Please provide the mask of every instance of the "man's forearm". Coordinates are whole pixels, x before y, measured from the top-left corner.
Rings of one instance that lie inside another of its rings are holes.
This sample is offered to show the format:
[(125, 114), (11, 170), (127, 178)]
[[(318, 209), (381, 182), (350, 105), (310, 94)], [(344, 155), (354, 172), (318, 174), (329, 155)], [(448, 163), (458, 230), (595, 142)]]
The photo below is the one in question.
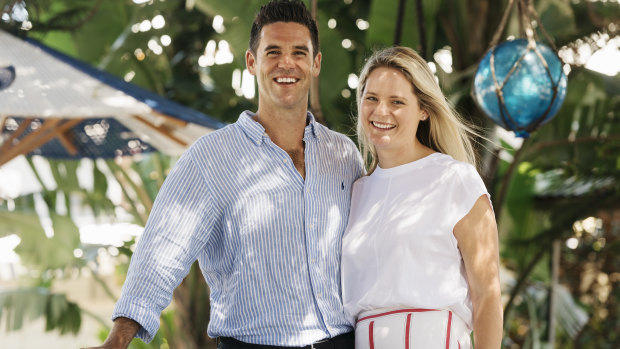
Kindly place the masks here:
[(134, 321), (128, 318), (120, 317), (114, 320), (114, 325), (109, 335), (104, 343), (100, 347), (86, 348), (89, 349), (126, 349), (139, 330), (141, 325)]

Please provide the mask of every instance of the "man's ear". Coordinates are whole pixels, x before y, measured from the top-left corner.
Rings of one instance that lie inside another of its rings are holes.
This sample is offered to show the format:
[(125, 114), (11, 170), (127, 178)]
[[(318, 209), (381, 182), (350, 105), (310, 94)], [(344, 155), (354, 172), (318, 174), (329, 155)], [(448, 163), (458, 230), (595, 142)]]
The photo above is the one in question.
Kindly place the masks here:
[(313, 77), (317, 77), (318, 76), (320, 72), (322, 55), (321, 52), (318, 52), (316, 56), (314, 57), (313, 62), (313, 71), (312, 73)]
[(247, 50), (246, 53), (245, 58), (246, 62), (246, 66), (251, 75), (256, 75), (255, 70), (256, 58), (255, 58), (253, 53), (249, 50)]

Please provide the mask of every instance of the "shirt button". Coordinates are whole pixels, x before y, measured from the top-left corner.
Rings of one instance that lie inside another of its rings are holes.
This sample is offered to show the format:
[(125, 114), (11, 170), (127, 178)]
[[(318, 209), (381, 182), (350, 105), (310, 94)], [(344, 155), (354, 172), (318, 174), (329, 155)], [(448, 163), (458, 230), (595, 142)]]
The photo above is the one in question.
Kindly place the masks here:
[(282, 159), (283, 163), (287, 163), (287, 159), (283, 159), (283, 161)]
[(322, 298), (322, 293), (317, 293), (317, 297)]
[(313, 224), (309, 224), (308, 228), (309, 226), (309, 229), (311, 229), (315, 226)]

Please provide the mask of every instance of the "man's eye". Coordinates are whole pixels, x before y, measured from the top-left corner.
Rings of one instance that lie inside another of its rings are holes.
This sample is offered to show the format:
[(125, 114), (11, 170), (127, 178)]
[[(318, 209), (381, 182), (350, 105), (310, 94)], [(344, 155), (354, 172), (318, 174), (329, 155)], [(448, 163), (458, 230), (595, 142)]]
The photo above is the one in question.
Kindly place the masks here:
[(268, 51), (267, 54), (269, 56), (275, 55), (279, 54), (279, 51), (274, 50), (272, 51)]

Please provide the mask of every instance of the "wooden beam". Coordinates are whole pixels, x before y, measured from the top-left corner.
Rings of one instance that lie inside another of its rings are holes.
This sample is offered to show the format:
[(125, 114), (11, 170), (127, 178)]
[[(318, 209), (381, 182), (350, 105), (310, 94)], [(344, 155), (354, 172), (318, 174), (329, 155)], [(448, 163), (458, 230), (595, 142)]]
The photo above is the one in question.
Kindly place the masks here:
[(2, 145), (0, 149), (0, 154), (4, 154), (10, 149), (13, 144), (13, 141), (19, 137), (30, 125), (33, 121), (33, 119), (26, 119), (18, 127), (9, 137)]
[[(55, 128), (57, 124), (63, 120), (61, 119), (48, 119), (39, 127), (31, 132), (23, 138), (16, 144), (9, 147), (6, 152), (0, 153), (0, 164), (4, 164), (18, 155), (25, 154), (35, 149), (35, 147), (31, 147), (32, 143), (37, 144), (37, 141), (46, 137), (44, 137), (49, 130)], [(30, 118), (29, 120), (31, 123), (32, 121)]]
[(189, 144), (176, 136), (172, 134), (170, 128), (162, 125), (156, 125), (152, 123), (148, 120), (139, 115), (132, 115), (135, 119), (158, 132), (164, 136), (170, 139), (183, 147), (187, 147)]
[(75, 144), (73, 138), (69, 133), (70, 130), (68, 130), (63, 133), (56, 136), (56, 137), (59, 141), (63, 147), (70, 155), (74, 156), (78, 154), (79, 152), (78, 148)]
[(159, 117), (161, 117), (165, 119), (166, 123), (172, 124), (178, 127), (186, 127), (189, 122), (164, 114), (153, 109), (151, 109), (151, 112)]
[(1, 135), (4, 129), (5, 123), (8, 118), (8, 116), (6, 115), (0, 115), (0, 135)]
[(57, 119), (47, 119), (41, 127), (24, 137), (18, 144), (11, 148), (6, 152), (0, 153), (0, 165), (1, 165), (20, 155), (26, 154), (41, 146), (60, 134), (64, 133), (67, 130), (83, 121), (83, 119), (73, 119), (69, 120)]

